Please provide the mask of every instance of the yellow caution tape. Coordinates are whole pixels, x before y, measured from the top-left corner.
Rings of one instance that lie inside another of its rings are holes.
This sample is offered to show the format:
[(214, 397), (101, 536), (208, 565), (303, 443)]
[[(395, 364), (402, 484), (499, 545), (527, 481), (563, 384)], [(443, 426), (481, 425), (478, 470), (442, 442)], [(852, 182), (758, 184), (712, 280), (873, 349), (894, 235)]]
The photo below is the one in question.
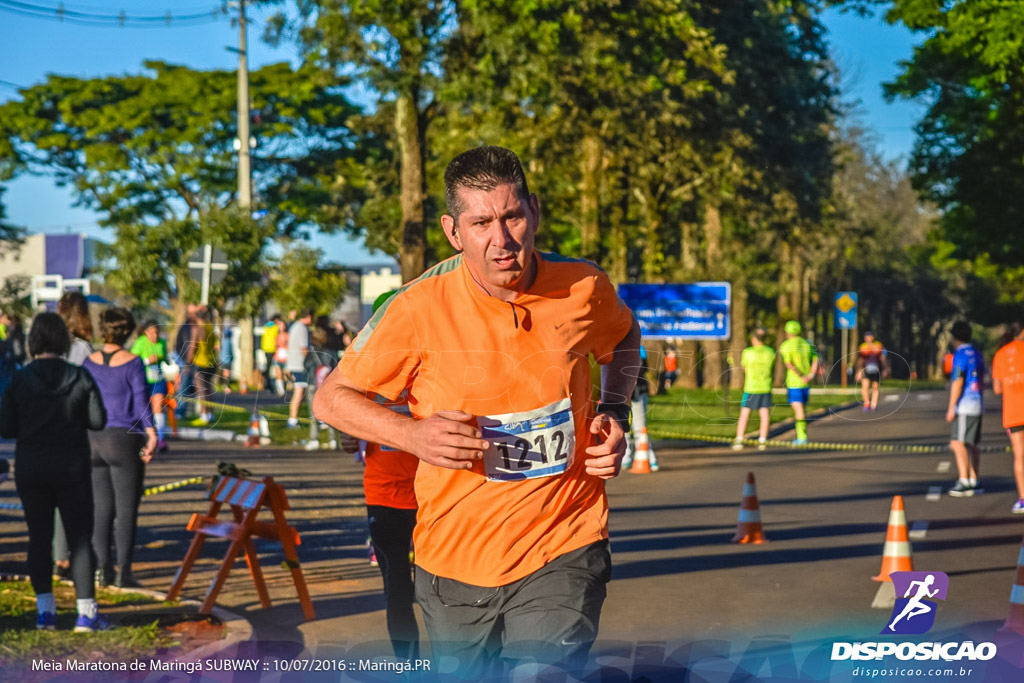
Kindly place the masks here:
[(149, 488), (144, 491), (144, 496), (150, 496), (171, 491), (195, 484), (200, 484), (204, 481), (204, 477), (195, 477)]
[[(921, 453), (946, 453), (950, 450), (944, 445), (918, 445), (861, 443), (809, 442), (805, 444), (795, 444), (791, 441), (775, 440), (767, 440), (764, 445), (790, 449), (817, 450), (862, 451), (906, 452)], [(694, 433), (681, 433), (658, 430), (650, 430), (651, 438), (674, 439), (729, 444), (735, 443), (735, 438), (731, 437)], [(983, 452), (1010, 452), (1010, 447), (989, 446), (978, 449)], [(755, 439), (743, 439), (740, 443), (750, 446), (755, 446), (761, 443)]]

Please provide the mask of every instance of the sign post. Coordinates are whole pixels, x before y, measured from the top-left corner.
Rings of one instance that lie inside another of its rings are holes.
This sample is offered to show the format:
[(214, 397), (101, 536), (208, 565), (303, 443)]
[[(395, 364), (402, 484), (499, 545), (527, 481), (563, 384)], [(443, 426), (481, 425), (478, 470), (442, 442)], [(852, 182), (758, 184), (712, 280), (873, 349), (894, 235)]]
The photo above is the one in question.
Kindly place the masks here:
[(841, 388), (847, 388), (848, 346), (849, 329), (856, 329), (857, 323), (858, 296), (856, 292), (836, 292), (834, 299), (834, 312), (835, 328), (841, 330)]
[(681, 284), (620, 284), (618, 289), (620, 297), (633, 312), (641, 329), (642, 336), (651, 339), (726, 340), (731, 337), (731, 282), (702, 282)]
[(188, 265), (190, 275), (201, 282), (201, 305), (209, 305), (209, 295), (211, 286), (224, 280), (228, 269), (227, 256), (220, 250), (207, 243), (191, 255)]

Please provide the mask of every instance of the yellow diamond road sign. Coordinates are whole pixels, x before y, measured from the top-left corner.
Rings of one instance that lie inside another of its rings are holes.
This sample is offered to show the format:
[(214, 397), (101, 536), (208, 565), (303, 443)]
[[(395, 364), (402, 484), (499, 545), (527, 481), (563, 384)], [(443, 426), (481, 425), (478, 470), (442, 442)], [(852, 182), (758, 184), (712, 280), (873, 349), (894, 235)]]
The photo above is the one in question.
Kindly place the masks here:
[(836, 300), (835, 305), (842, 313), (847, 313), (856, 306), (856, 302), (847, 294), (844, 294)]

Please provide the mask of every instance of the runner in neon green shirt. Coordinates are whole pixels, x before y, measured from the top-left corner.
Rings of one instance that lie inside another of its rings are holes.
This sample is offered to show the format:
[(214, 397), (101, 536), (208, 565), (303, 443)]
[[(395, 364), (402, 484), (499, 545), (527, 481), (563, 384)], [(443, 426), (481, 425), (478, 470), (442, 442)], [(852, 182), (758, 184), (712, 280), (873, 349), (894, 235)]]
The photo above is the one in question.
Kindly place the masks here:
[(158, 453), (167, 451), (166, 436), (166, 417), (164, 413), (164, 400), (167, 393), (167, 384), (160, 364), (167, 359), (166, 340), (160, 336), (158, 323), (154, 320), (148, 320), (140, 327), (140, 332), (130, 350), (131, 353), (140, 357), (144, 364), (148, 390), (156, 428), (158, 435)]
[(794, 410), (796, 434), (795, 445), (807, 444), (807, 430), (805, 408), (809, 398), (809, 383), (817, 374), (819, 362), (815, 347), (800, 335), (802, 328), (801, 323), (791, 319), (785, 325), (786, 340), (780, 345), (779, 353), (787, 369), (786, 383), (788, 399)]
[(765, 344), (766, 332), (763, 328), (757, 328), (751, 336), (751, 345), (742, 352), (740, 364), (744, 371), (744, 392), (733, 450), (741, 450), (743, 437), (752, 410), (757, 409), (760, 419), (759, 432), (759, 450), (765, 450), (770, 418), (772, 378), (776, 355), (774, 349)]

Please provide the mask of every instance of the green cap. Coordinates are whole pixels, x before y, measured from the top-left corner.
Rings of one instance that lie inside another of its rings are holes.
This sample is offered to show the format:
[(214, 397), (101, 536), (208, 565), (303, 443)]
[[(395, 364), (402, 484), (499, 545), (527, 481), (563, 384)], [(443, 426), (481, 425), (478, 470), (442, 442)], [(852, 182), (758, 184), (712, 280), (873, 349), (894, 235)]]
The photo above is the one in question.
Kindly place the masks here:
[(801, 333), (802, 327), (799, 322), (794, 320), (786, 321), (785, 328), (785, 332), (788, 334), (796, 335)]

